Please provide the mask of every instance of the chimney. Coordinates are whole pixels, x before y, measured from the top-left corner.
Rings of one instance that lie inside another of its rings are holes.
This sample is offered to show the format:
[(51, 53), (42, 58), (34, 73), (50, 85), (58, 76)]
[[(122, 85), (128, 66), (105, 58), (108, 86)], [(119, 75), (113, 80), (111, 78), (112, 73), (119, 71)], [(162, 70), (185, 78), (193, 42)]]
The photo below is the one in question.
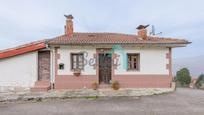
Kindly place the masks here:
[(64, 15), (66, 18), (65, 32), (65, 36), (66, 35), (69, 37), (73, 37), (73, 32), (74, 34), (73, 27), (73, 20), (72, 22), (73, 16), (71, 15)]
[(137, 27), (138, 31), (138, 37), (142, 39), (143, 40), (147, 40), (147, 29), (146, 28), (150, 25), (140, 25)]

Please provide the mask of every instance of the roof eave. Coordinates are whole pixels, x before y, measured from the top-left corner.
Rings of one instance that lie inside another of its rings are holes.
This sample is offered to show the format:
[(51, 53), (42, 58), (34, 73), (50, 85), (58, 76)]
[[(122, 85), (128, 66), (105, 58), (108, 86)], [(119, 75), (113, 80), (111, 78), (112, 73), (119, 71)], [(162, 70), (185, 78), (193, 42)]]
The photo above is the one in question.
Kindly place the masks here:
[(34, 44), (31, 44), (27, 46), (23, 47), (19, 47), (17, 48), (11, 49), (4, 51), (0, 52), (0, 59), (3, 59), (19, 55), (24, 54), (29, 52), (33, 52), (38, 50), (46, 48), (46, 45), (44, 41)]
[(52, 46), (67, 45), (83, 45), (81, 46), (88, 45), (100, 44), (103, 45), (112, 45), (117, 44), (126, 45), (130, 45), (145, 46), (149, 46), (147, 45), (156, 46), (173, 47), (186, 47), (188, 43), (189, 44), (192, 42), (186, 42), (184, 43), (65, 43), (61, 44), (63, 43), (56, 44), (52, 43), (53, 44), (49, 44), (47, 45)]

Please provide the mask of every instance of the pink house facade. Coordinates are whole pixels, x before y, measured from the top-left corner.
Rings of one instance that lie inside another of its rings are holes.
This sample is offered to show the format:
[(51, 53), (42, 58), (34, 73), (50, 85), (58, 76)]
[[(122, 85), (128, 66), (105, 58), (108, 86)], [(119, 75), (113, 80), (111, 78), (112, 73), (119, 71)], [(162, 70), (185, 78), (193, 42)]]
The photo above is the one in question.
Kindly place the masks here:
[[(68, 15), (66, 18), (65, 34), (57, 37), (36, 42), (10, 49), (0, 51), (0, 73), (3, 73), (8, 79), (3, 78), (0, 82), (2, 88), (18, 87), (30, 89), (33, 91), (46, 91), (50, 89), (72, 89), (91, 88), (92, 83), (95, 82), (99, 84), (99, 88), (103, 88), (104, 86), (109, 87), (113, 81), (118, 81), (122, 89), (123, 88), (170, 88), (172, 80), (172, 48), (179, 47), (184, 47), (191, 42), (183, 39), (166, 38), (155, 36), (151, 36), (147, 34), (147, 29), (148, 25), (146, 26), (141, 25), (137, 27), (138, 31), (137, 34), (107, 33), (88, 33), (74, 32), (73, 19), (72, 15)], [(18, 71), (9, 72), (10, 69), (17, 69)], [(16, 65), (15, 63), (18, 63), (22, 65)]]

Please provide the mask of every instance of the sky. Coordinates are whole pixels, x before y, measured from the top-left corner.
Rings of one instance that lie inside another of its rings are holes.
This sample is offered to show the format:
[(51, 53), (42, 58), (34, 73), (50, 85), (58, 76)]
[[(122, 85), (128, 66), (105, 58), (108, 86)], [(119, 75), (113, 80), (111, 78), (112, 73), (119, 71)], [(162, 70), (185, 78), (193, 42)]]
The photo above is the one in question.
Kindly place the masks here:
[(204, 0), (132, 0), (64, 0), (0, 0), (0, 50), (13, 47), (34, 41), (43, 39), (52, 38), (56, 36), (64, 34), (64, 30), (65, 20), (64, 14), (72, 14), (74, 17), (74, 31), (79, 32), (111, 32), (132, 34), (136, 34), (136, 27), (141, 24), (149, 24), (155, 26), (156, 33), (163, 32), (158, 36), (186, 39), (193, 43), (183, 48), (175, 48), (173, 51), (173, 58), (193, 57), (196, 56), (204, 55), (204, 45), (203, 47), (204, 39), (204, 6), (203, 8)]

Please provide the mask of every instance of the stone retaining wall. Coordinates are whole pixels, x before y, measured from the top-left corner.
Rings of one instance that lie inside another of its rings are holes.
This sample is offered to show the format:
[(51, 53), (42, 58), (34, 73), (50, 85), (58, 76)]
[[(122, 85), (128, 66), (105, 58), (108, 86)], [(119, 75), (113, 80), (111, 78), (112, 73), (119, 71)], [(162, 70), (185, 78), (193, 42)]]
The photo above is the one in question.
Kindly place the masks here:
[(135, 89), (130, 88), (126, 89), (122, 89), (118, 90), (106, 89), (95, 90), (89, 89), (71, 90), (64, 90), (58, 91), (60, 90), (54, 91), (54, 90), (47, 92), (40, 92), (30, 93), (26, 92), (10, 93), (0, 93), (0, 102), (4, 102), (21, 101), (36, 101), (44, 99), (56, 99), (75, 98), (80, 98), (99, 97), (130, 97), (128, 96), (134, 97), (141, 96), (154, 95), (168, 93), (172, 92), (175, 90), (172, 88), (141, 88)]

